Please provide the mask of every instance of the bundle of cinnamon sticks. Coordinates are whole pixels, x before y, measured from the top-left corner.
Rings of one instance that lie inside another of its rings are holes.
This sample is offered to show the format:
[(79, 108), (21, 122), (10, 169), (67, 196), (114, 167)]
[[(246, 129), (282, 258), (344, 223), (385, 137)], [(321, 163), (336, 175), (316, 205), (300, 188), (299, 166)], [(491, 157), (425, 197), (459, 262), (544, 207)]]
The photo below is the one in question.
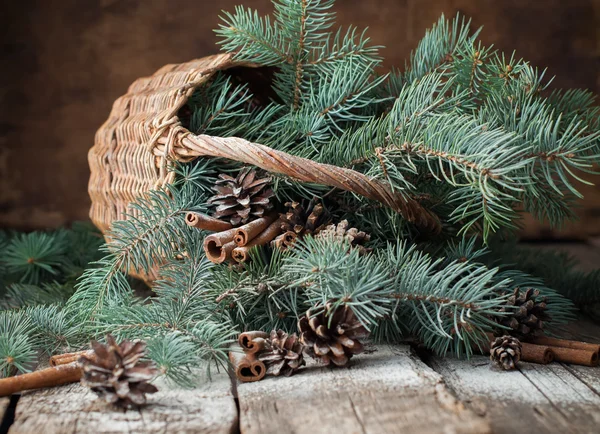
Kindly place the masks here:
[(241, 333), (238, 339), (238, 343), (244, 352), (243, 354), (233, 351), (229, 353), (230, 361), (234, 369), (235, 376), (242, 382), (252, 382), (259, 381), (266, 375), (266, 367), (262, 361), (258, 360), (257, 355), (260, 351), (264, 349), (268, 335), (267, 333), (256, 331)]
[(203, 246), (208, 259), (212, 262), (217, 264), (228, 262), (244, 263), (248, 261), (250, 251), (253, 247), (265, 245), (272, 242), (276, 247), (283, 248), (291, 246), (296, 240), (296, 234), (290, 231), (282, 234), (281, 224), (276, 213), (252, 221), (242, 226), (234, 228), (228, 223), (203, 214), (190, 212), (186, 217), (186, 223), (192, 227), (215, 232), (205, 238)]
[[(593, 367), (598, 365), (600, 349), (600, 344), (593, 344), (584, 342), (567, 340), (543, 336), (531, 339), (530, 342), (522, 342), (521, 361), (542, 364), (547, 364), (554, 361)], [(495, 339), (490, 333), (488, 337), (491, 342)], [(489, 353), (489, 347), (481, 349)]]
[(600, 344), (593, 344), (584, 342), (560, 339), (543, 336), (532, 339), (534, 340), (529, 344), (522, 343), (523, 346), (528, 345), (542, 346), (548, 348), (553, 354), (555, 361), (586, 366), (598, 366), (600, 349)]

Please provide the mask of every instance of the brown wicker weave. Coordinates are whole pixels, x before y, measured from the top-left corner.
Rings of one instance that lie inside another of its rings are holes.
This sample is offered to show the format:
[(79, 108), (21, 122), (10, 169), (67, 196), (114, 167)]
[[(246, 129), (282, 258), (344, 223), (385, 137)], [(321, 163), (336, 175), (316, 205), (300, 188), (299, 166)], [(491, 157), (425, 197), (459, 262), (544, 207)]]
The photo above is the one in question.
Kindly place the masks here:
[(322, 184), (353, 192), (385, 204), (426, 230), (436, 232), (440, 227), (439, 220), (413, 200), (404, 198), (391, 190), (388, 185), (352, 170), (318, 163), (291, 155), (235, 137), (223, 138), (204, 135), (194, 135), (183, 127), (177, 115), (197, 87), (206, 82), (215, 72), (237, 66), (253, 67), (232, 61), (231, 55), (221, 54), (192, 61), (187, 63), (165, 66), (150, 77), (138, 79), (130, 87), (127, 94), (119, 98), (115, 103), (109, 118), (96, 134), (95, 143), (89, 153), (89, 161), (91, 172), (89, 191), (92, 201), (90, 216), (92, 220), (102, 231), (106, 231), (114, 220), (125, 218), (129, 203), (149, 190), (159, 188), (172, 181), (173, 174), (168, 169), (169, 160), (190, 161), (200, 156), (222, 157), (254, 165), (275, 173), (281, 173), (302, 181)]

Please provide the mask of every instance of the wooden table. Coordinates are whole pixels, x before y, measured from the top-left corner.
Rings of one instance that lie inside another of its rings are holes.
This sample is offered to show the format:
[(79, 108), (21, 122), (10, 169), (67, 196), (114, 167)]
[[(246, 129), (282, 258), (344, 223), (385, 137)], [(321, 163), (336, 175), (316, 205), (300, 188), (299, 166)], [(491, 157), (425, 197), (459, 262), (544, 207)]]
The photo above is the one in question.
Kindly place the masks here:
[[(4, 416), (2, 427), (10, 433), (97, 433), (101, 432), (196, 433), (239, 433), (248, 434), (281, 433), (505, 433), (600, 433), (600, 368), (591, 368), (555, 363), (544, 365), (521, 363), (518, 370), (506, 373), (491, 365), (485, 356), (477, 356), (468, 361), (417, 354), (408, 345), (376, 346), (356, 357), (350, 369), (334, 370), (310, 363), (302, 372), (289, 378), (267, 378), (260, 382), (240, 384), (232, 381), (226, 373), (219, 373), (199, 388), (186, 390), (159, 383), (160, 392), (150, 396), (150, 404), (139, 411), (121, 411), (109, 409), (95, 399), (95, 395), (76, 384), (50, 389), (23, 393), (19, 399), (0, 398), (0, 411)], [(583, 319), (565, 329), (565, 335), (600, 342), (600, 326)], [(587, 268), (600, 265), (599, 251), (591, 246), (564, 246), (587, 261)]]

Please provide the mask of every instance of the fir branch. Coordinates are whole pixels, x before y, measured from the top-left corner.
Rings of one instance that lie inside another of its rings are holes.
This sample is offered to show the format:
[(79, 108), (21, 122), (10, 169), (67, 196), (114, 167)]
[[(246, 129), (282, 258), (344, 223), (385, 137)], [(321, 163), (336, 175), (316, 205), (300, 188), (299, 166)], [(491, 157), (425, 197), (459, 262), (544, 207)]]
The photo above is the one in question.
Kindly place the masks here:
[[(94, 307), (94, 317), (87, 321), (87, 334), (94, 336), (109, 332), (120, 338), (140, 339), (149, 340), (149, 352), (167, 377), (179, 383), (194, 376), (190, 372), (201, 361), (210, 365), (215, 363), (225, 365), (227, 358), (227, 350), (237, 332), (226, 316), (220, 313), (207, 290), (212, 266), (205, 257), (202, 246), (203, 234), (196, 230), (182, 230), (177, 248), (186, 250), (183, 259), (172, 259), (160, 268), (160, 279), (154, 284), (157, 296), (143, 302), (135, 299), (132, 292), (126, 287), (123, 273), (109, 264), (94, 271), (106, 281), (107, 272), (116, 271), (108, 281), (108, 286), (116, 289), (117, 284), (122, 286), (115, 294), (100, 291), (99, 281), (92, 276), (85, 279), (73, 299), (78, 303), (70, 307), (78, 305), (88, 309), (84, 313), (87, 318), (90, 314), (90, 306)], [(193, 356), (175, 359), (182, 351), (191, 351)]]
[(374, 64), (359, 65), (351, 59), (337, 67), (334, 73), (326, 73), (319, 77), (319, 81), (326, 84), (326, 88), (313, 87), (306, 103), (322, 117), (327, 117), (332, 128), (337, 128), (341, 133), (345, 129), (341, 128), (351, 122), (365, 122), (371, 119), (371, 115), (359, 115), (364, 108), (377, 103), (382, 100), (373, 98), (373, 91), (384, 82), (387, 76), (381, 76), (371, 80), (373, 73)]
[(455, 222), (463, 221), (463, 233), (480, 222), (483, 224), (483, 234), (485, 240), (491, 231), (495, 231), (502, 227), (511, 227), (516, 214), (511, 207), (524, 187), (529, 181), (522, 170), (530, 161), (524, 158), (525, 150), (516, 146), (514, 136), (499, 129), (491, 129), (468, 117), (458, 116), (450, 113), (432, 118), (426, 125), (411, 124), (396, 133), (394, 142), (403, 144), (398, 147), (391, 147), (383, 150), (391, 157), (398, 156), (390, 161), (398, 164), (403, 162), (417, 172), (417, 167), (413, 161), (415, 157), (425, 163), (424, 167), (437, 180), (444, 182), (456, 188), (450, 193), (449, 202), (458, 205), (450, 217)]
[(20, 276), (20, 282), (34, 285), (39, 283), (46, 278), (59, 275), (61, 267), (65, 265), (66, 258), (65, 256), (67, 244), (64, 232), (58, 232), (54, 234), (50, 234), (38, 232), (34, 232), (29, 234), (21, 234), (14, 237), (5, 251), (5, 255), (4, 262), (8, 273), (15, 274)]
[(66, 309), (74, 315), (82, 324), (86, 324), (90, 321), (94, 321), (97, 315), (105, 306), (107, 302), (113, 298), (117, 298), (131, 293), (131, 288), (126, 278), (126, 273), (127, 269), (122, 268), (125, 259), (110, 254), (94, 264), (97, 268), (91, 268), (85, 271), (76, 287), (76, 291), (66, 304)]
[[(457, 244), (453, 242), (449, 243), (445, 250), (445, 254), (448, 259), (454, 259), (458, 261), (490, 266), (499, 267), (499, 271), (494, 277), (493, 281), (509, 281), (506, 292), (510, 293), (515, 288), (532, 288), (540, 292), (540, 297), (545, 297), (547, 305), (547, 313), (551, 316), (550, 328), (555, 329), (566, 323), (575, 319), (575, 308), (573, 302), (561, 295), (557, 290), (550, 287), (540, 278), (524, 272), (518, 263), (506, 261), (499, 262), (491, 259), (498, 257), (496, 250), (500, 244), (494, 243), (491, 249), (480, 245), (476, 237), (469, 240), (463, 239)], [(523, 248), (510, 243), (508, 244), (514, 248), (510, 254), (516, 253), (516, 259), (523, 259), (519, 252)], [(508, 253), (504, 246), (499, 250)], [(542, 251), (536, 250), (544, 257), (546, 256)]]
[(245, 84), (233, 85), (230, 78), (220, 73), (208, 87), (199, 100), (191, 99), (190, 104), (193, 113), (190, 122), (190, 130), (198, 134), (205, 134), (228, 137), (245, 131), (245, 123), (251, 115), (247, 107), (252, 95)]
[(305, 50), (309, 50), (316, 46), (322, 46), (330, 36), (328, 30), (332, 27), (335, 15), (331, 10), (335, 1), (333, 0), (277, 0), (273, 2), (275, 10), (274, 16), (287, 40), (290, 41), (290, 49), (297, 52), (302, 51), (298, 48), (303, 46)]
[(529, 91), (530, 85), (541, 89), (542, 77), (535, 75), (530, 68), (525, 68), (520, 72), (529, 71), (523, 82), (528, 83), (524, 88), (517, 84), (516, 91), (507, 97), (501, 93), (490, 94), (486, 103), (481, 112), (481, 117), (492, 125), (503, 128), (516, 134), (516, 144), (522, 148), (529, 147), (530, 151), (523, 156), (527, 161), (525, 174), (532, 179), (525, 187), (522, 199), (528, 204), (534, 204), (542, 197), (550, 193), (552, 200), (545, 203), (543, 207), (537, 206), (536, 210), (543, 213), (540, 217), (549, 218), (553, 224), (560, 225), (565, 217), (569, 217), (569, 213), (564, 210), (568, 208), (570, 196), (582, 197), (572, 180), (588, 183), (578, 175), (578, 172), (593, 173), (592, 163), (600, 158), (597, 147), (599, 131), (586, 131), (586, 127), (575, 117), (565, 123), (561, 115), (556, 115), (551, 105), (539, 97), (538, 92)]
[(416, 49), (411, 55), (410, 62), (405, 75), (406, 82), (415, 82), (431, 73), (441, 72), (449, 67), (457, 50), (464, 50), (471, 46), (478, 35), (481, 29), (478, 30), (471, 34), (470, 25), (470, 20), (466, 20), (458, 15), (451, 21), (445, 19), (443, 14), (435, 25), (430, 29), (426, 31), (425, 35), (419, 43)]
[(295, 288), (290, 286), (290, 278), (282, 273), (282, 267), (284, 260), (291, 253), (277, 251), (269, 252), (265, 249), (255, 248), (250, 253), (251, 261), (247, 263), (242, 271), (237, 271), (227, 268), (217, 267), (213, 270), (212, 289), (214, 299), (229, 316), (240, 328), (264, 330), (281, 329), (291, 332), (295, 332), (298, 313), (309, 306), (305, 301), (306, 296)]
[[(300, 0), (301, 11), (299, 15), (299, 29), (293, 33), (298, 36), (297, 47), (297, 52), (293, 67), (295, 75), (293, 94), (293, 109), (295, 110), (299, 108), (301, 88), (303, 78), (303, 66), (306, 37), (306, 24), (307, 18), (308, 0)], [(287, 16), (282, 22), (285, 23), (290, 21), (293, 22), (294, 17)]]
[(485, 64), (493, 53), (491, 47), (485, 47), (478, 43), (478, 45), (472, 44), (467, 45), (456, 50), (452, 66), (452, 72), (456, 84), (459, 88), (467, 90), (470, 97), (476, 101), (478, 99), (483, 87), (488, 79), (487, 65)]
[(503, 315), (498, 312), (505, 302), (506, 296), (499, 295), (500, 290), (509, 280), (494, 281), (497, 270), (466, 262), (458, 262), (450, 263), (442, 269), (438, 269), (441, 259), (435, 260), (417, 251), (414, 247), (408, 248), (405, 243), (399, 242), (395, 245), (390, 244), (384, 254), (390, 268), (390, 273), (395, 276), (393, 297), (398, 301), (399, 316), (406, 318), (408, 329), (420, 337), (429, 348), (442, 355), (449, 351), (459, 355), (471, 355), (474, 346), (481, 344), (485, 338), (485, 333), (494, 329), (497, 325), (493, 318)]
[(277, 24), (272, 25), (268, 16), (261, 19), (256, 11), (245, 10), (242, 6), (237, 6), (234, 14), (224, 12), (224, 16), (220, 17), (224, 24), (220, 24), (216, 34), (222, 38), (219, 43), (227, 52), (235, 52), (235, 59), (242, 61), (251, 61), (263, 65), (277, 65), (291, 62), (291, 58), (284, 51), (284, 45)]
[(335, 300), (333, 306), (343, 305), (351, 307), (356, 316), (367, 329), (371, 329), (389, 310), (386, 306), (391, 302), (390, 295), (392, 290), (390, 286), (391, 280), (382, 262), (369, 255), (361, 255), (357, 249), (351, 249), (349, 244), (342, 242), (334, 242), (330, 239), (306, 237), (294, 250), (294, 255), (285, 259), (282, 269), (282, 273), (291, 279), (290, 286), (301, 287), (306, 294), (308, 304), (313, 305), (319, 305), (324, 306), (329, 300)]
[(42, 232), (2, 234), (0, 241), (0, 285), (4, 298), (0, 303), (8, 308), (32, 304), (63, 302), (71, 292), (76, 279), (80, 276), (87, 264), (99, 258), (99, 247), (103, 242), (102, 236), (91, 223), (75, 222), (69, 230), (61, 228), (50, 232)]
[(40, 306), (28, 307), (23, 313), (30, 318), (36, 329), (36, 338), (38, 341), (38, 348), (42, 348), (46, 354), (53, 354), (59, 352), (66, 352), (73, 348), (77, 348), (80, 344), (83, 335), (80, 325), (76, 323), (70, 313), (57, 305)]
[(464, 237), (459, 241), (451, 240), (444, 249), (443, 253), (447, 261), (452, 261), (464, 263), (468, 261), (472, 263), (476, 262), (482, 257), (489, 253), (489, 249), (486, 247), (479, 247), (477, 237), (472, 237), (468, 238)]
[(189, 211), (205, 211), (206, 195), (200, 203), (205, 204), (199, 207), (197, 203), (198, 192), (192, 193), (188, 189), (169, 186), (166, 190), (152, 191), (131, 205), (131, 209), (137, 214), (126, 220), (115, 222), (108, 237), (110, 241), (103, 249), (106, 254), (104, 258), (96, 263), (97, 268), (87, 269), (77, 286), (77, 290), (67, 304), (67, 309), (84, 322), (91, 320), (101, 311), (107, 302), (129, 294), (131, 290), (126, 278), (126, 273), (133, 270), (139, 273), (149, 273), (167, 258), (175, 257), (181, 248), (181, 241), (190, 230), (185, 223), (184, 216)]
[(74, 292), (74, 284), (70, 283), (62, 284), (56, 282), (44, 284), (40, 286), (14, 283), (8, 286), (0, 302), (0, 307), (5, 310), (22, 308), (23, 307), (47, 304), (64, 304)]
[(357, 28), (353, 27), (349, 27), (344, 34), (342, 29), (338, 29), (333, 38), (329, 34), (326, 41), (320, 46), (315, 47), (310, 55), (311, 59), (305, 67), (309, 69), (315, 68), (319, 71), (332, 73), (338, 65), (350, 59), (365, 64), (379, 64), (382, 60), (377, 51), (382, 47), (368, 45), (371, 39), (366, 36), (366, 29), (357, 35)]
[(596, 97), (591, 91), (582, 89), (569, 89), (565, 90), (559, 89), (554, 89), (548, 98), (547, 103), (551, 105), (555, 113), (561, 116), (566, 124), (575, 119), (579, 119), (590, 129), (597, 130), (599, 125), (600, 113), (600, 109), (596, 103)]
[(33, 336), (34, 326), (28, 317), (17, 312), (8, 312), (0, 312), (0, 374), (4, 377), (10, 376), (20, 372), (28, 372), (35, 361), (37, 356), (37, 342)]

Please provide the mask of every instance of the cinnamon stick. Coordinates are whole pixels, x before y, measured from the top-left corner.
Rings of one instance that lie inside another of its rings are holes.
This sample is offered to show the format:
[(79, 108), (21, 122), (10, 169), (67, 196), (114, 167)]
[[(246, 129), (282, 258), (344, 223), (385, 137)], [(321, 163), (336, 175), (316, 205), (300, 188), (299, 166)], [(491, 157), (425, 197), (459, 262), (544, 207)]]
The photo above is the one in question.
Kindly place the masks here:
[(237, 246), (240, 247), (246, 246), (250, 241), (260, 234), (277, 218), (277, 214), (270, 214), (270, 215), (254, 220), (236, 229), (236, 233), (234, 236), (234, 240)]
[(595, 344), (583, 342), (561, 339), (543, 336), (532, 339), (532, 343), (540, 345), (545, 345), (553, 347), (557, 347), (574, 349), (585, 350), (596, 352), (600, 352), (600, 344)]
[(65, 384), (79, 381), (82, 375), (82, 371), (78, 364), (74, 362), (66, 364), (16, 376), (0, 379), (0, 396), (8, 396), (12, 394), (26, 390), (57, 386)]
[(218, 232), (228, 230), (232, 228), (232, 225), (229, 223), (206, 215), (201, 213), (192, 212), (188, 212), (185, 217), (185, 221), (188, 226), (193, 227), (200, 229), (214, 232)]
[(52, 367), (56, 367), (57, 366), (75, 362), (82, 356), (91, 357), (95, 354), (93, 350), (86, 350), (82, 351), (70, 353), (60, 354), (50, 357), (49, 362)]
[(239, 264), (247, 262), (249, 259), (249, 253), (251, 248), (247, 247), (249, 246), (245, 246), (243, 247), (235, 247), (232, 252), (232, 258)]
[(252, 248), (256, 246), (261, 246), (266, 244), (272, 241), (281, 231), (280, 222), (279, 220), (275, 220), (261, 233), (250, 241), (249, 243), (242, 247), (235, 247), (232, 253), (232, 258), (239, 263), (248, 261), (249, 257), (249, 253)]
[(203, 246), (208, 259), (214, 263), (220, 264), (231, 258), (231, 253), (235, 246), (235, 242), (233, 241), (237, 228), (233, 228), (226, 231), (220, 232), (207, 236), (204, 241)]
[(598, 365), (598, 351), (557, 347), (551, 347), (553, 354), (556, 361), (573, 364), (593, 367)]
[(547, 346), (533, 344), (527, 343), (522, 343), (521, 358), (522, 361), (540, 364), (548, 364), (554, 360), (554, 354), (551, 348)]
[(285, 234), (281, 234), (279, 235), (271, 241), (271, 244), (272, 248), (276, 248), (282, 250), (286, 248), (284, 241)]
[(296, 241), (298, 236), (295, 232), (291, 231), (287, 231), (274, 239), (272, 243), (273, 248), (284, 249), (292, 247)]
[(238, 352), (230, 351), (229, 356), (230, 361), (234, 369), (235, 375), (241, 382), (252, 382), (259, 381), (266, 375), (266, 368), (264, 363), (252, 357), (245, 355), (245, 356)]
[(238, 343), (246, 353), (254, 354), (263, 349), (266, 343), (265, 339), (268, 337), (268, 333), (257, 331), (250, 331), (239, 334)]

